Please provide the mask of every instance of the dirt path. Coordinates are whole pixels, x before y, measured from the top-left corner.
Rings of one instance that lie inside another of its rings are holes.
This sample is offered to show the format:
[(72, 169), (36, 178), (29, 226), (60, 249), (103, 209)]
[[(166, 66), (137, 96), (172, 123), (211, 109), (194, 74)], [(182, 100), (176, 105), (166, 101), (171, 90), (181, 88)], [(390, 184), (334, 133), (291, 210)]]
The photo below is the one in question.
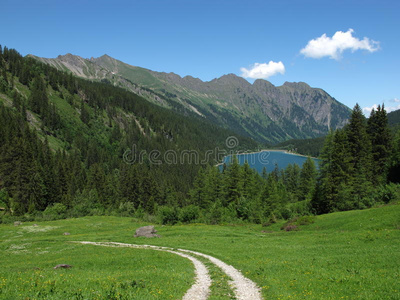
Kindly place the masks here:
[(233, 288), (237, 300), (245, 300), (249, 299), (254, 300), (262, 299), (261, 295), (260, 290), (254, 282), (247, 278), (242, 275), (241, 272), (236, 269), (232, 266), (227, 264), (220, 260), (214, 257), (198, 252), (187, 250), (181, 249), (177, 249), (180, 251), (204, 257), (211, 261), (211, 262), (217, 266), (231, 278), (231, 282), (230, 283)]
[(221, 269), (225, 274), (231, 278), (230, 284), (231, 284), (237, 300), (261, 300), (263, 299), (261, 295), (260, 290), (255, 283), (242, 275), (240, 271), (218, 259), (212, 256), (197, 252), (183, 249), (173, 250), (172, 248), (147, 245), (141, 245), (112, 242), (95, 242), (81, 241), (77, 243), (113, 247), (125, 247), (156, 250), (169, 252), (186, 258), (192, 261), (195, 267), (195, 282), (192, 286), (186, 293), (182, 300), (206, 300), (210, 294), (211, 278), (205, 265), (197, 259), (189, 254), (204, 257)]

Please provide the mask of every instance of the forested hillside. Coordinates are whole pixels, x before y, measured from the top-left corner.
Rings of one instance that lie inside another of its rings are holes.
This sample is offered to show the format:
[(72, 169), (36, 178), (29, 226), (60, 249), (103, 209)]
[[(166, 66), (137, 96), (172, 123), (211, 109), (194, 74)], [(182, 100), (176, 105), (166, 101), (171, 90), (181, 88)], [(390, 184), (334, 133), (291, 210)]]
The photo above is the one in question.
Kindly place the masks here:
[(276, 145), (275, 144), (273, 148), (291, 151), (292, 152), (313, 157), (319, 157), (325, 140), (326, 136), (321, 137), (309, 139), (294, 139), (283, 142)]
[[(326, 136), (322, 136), (317, 138), (305, 139), (294, 139), (290, 140), (274, 145), (273, 148), (287, 150), (304, 155), (308, 155), (314, 157), (319, 157), (323, 147)], [(400, 129), (400, 110), (396, 110), (391, 112), (387, 114), (388, 124), (391, 129), (395, 132)]]
[(207, 219), (212, 222), (227, 222), (240, 219), (258, 223), (262, 222), (267, 225), (275, 222), (277, 218), (289, 219), (305, 215), (319, 214), (365, 208), (400, 200), (400, 130), (395, 133), (389, 128), (386, 111), (380, 105), (377, 110), (373, 110), (368, 121), (363, 114), (360, 107), (356, 105), (353, 111), (348, 125), (342, 129), (333, 131), (326, 137), (320, 157), (322, 161), (318, 170), (311, 159), (307, 160), (302, 167), (295, 165), (290, 165), (284, 170), (280, 171), (276, 168), (273, 172), (260, 175), (250, 169), (248, 165), (239, 166), (236, 159), (220, 173), (217, 168), (211, 168), (205, 171), (201, 170), (196, 179), (194, 187), (191, 192), (191, 203), (209, 212)]
[[(87, 81), (57, 70), (30, 58), (24, 58), (15, 50), (0, 47), (0, 207), (14, 215), (32, 214), (52, 208), (54, 204), (63, 211), (70, 210), (72, 215), (99, 214), (114, 210), (139, 211), (152, 214), (158, 205), (167, 204), (181, 206), (185, 204), (186, 195), (201, 164), (216, 164), (215, 157), (206, 160), (205, 152), (217, 148), (226, 149), (225, 140), (234, 133), (209, 124), (194, 114), (189, 112), (184, 116), (152, 104), (135, 94), (107, 84)], [(257, 146), (251, 139), (237, 137), (240, 146), (251, 149)], [(186, 150), (196, 151), (198, 161), (190, 162), (190, 157), (179, 155)], [(182, 159), (172, 163), (160, 161), (164, 158), (174, 159), (175, 156)]]
[(390, 126), (396, 129), (399, 129), (400, 127), (400, 110), (395, 110), (397, 111), (393, 111), (388, 114), (388, 121)]

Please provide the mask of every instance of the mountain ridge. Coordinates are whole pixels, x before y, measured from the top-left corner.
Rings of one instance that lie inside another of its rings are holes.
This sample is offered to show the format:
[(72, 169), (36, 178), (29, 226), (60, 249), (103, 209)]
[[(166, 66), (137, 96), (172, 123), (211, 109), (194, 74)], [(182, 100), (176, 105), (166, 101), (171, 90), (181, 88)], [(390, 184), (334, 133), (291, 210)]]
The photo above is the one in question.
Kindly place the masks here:
[(208, 81), (204, 81), (189, 75), (183, 77), (174, 73), (158, 72), (140, 67), (130, 65), (105, 54), (101, 57), (86, 59), (69, 53), (52, 59), (29, 55), (44, 63), (49, 64), (61, 70), (71, 72), (76, 75), (87, 79), (105, 81), (132, 91), (161, 106), (172, 109), (189, 110), (204, 118), (223, 127), (231, 129), (239, 134), (248, 136), (260, 142), (276, 143), (295, 138), (310, 138), (324, 135), (331, 129), (339, 128), (345, 125), (350, 114), (350, 109), (339, 102), (323, 90), (318, 88), (313, 88), (304, 82), (286, 82), (280, 86), (276, 86), (266, 80), (258, 79), (251, 83), (243, 78), (231, 73)]

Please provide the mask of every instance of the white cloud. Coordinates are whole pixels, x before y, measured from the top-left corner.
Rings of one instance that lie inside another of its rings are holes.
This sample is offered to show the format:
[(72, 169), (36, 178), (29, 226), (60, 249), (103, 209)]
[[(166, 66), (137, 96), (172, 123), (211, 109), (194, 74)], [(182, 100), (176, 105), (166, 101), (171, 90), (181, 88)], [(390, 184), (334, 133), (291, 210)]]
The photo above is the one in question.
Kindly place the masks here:
[(256, 63), (252, 65), (249, 69), (247, 69), (243, 67), (240, 69), (242, 73), (241, 76), (245, 78), (260, 79), (266, 79), (278, 73), (284, 74), (285, 73), (285, 69), (284, 65), (281, 61), (277, 62), (270, 61), (269, 63)]
[(320, 37), (313, 39), (309, 41), (305, 48), (301, 49), (300, 53), (307, 57), (316, 58), (321, 58), (327, 56), (333, 59), (338, 60), (341, 58), (341, 54), (346, 50), (350, 50), (353, 52), (357, 50), (366, 50), (370, 52), (376, 52), (379, 48), (379, 42), (373, 41), (366, 37), (361, 40), (352, 36), (354, 29), (350, 29), (346, 32), (338, 31), (331, 37), (328, 37), (325, 33)]
[[(378, 105), (376, 104), (375, 104), (370, 107), (365, 107), (364, 106), (363, 111), (367, 118), (368, 117), (369, 117), (372, 110), (373, 109), (377, 110)], [(386, 106), (384, 107), (387, 113), (400, 109), (400, 103), (399, 105), (393, 106)], [(395, 97), (394, 102), (400, 102), (400, 100), (396, 98)]]
[(363, 110), (364, 113), (368, 118), (371, 112), (373, 108), (374, 109), (376, 110), (378, 105), (376, 104), (375, 104), (370, 107), (364, 107)]
[(400, 103), (400, 99), (396, 98), (392, 99), (391, 98), (390, 102)]

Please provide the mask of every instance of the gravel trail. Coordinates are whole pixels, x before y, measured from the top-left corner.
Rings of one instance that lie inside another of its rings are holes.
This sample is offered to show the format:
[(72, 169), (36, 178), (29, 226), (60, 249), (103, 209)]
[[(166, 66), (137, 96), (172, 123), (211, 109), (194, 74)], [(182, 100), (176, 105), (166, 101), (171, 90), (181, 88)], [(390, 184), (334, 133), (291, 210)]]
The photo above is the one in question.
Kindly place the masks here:
[(125, 247), (145, 249), (149, 249), (168, 252), (175, 254), (188, 259), (192, 262), (195, 268), (195, 283), (191, 287), (186, 293), (182, 299), (183, 300), (207, 300), (210, 293), (210, 288), (212, 281), (205, 265), (197, 259), (185, 253), (174, 251), (169, 248), (145, 245), (139, 245), (129, 244), (110, 242), (89, 242), (85, 241), (83, 242), (79, 242), (77, 243), (86, 244), (113, 247)]
[(168, 252), (176, 254), (191, 260), (195, 267), (195, 282), (192, 286), (186, 293), (183, 298), (183, 300), (207, 300), (210, 294), (211, 278), (205, 265), (197, 259), (188, 254), (191, 254), (203, 257), (207, 259), (218, 267), (227, 275), (231, 278), (230, 284), (235, 294), (236, 300), (262, 300), (262, 298), (259, 287), (252, 281), (242, 275), (240, 271), (218, 259), (209, 255), (194, 251), (182, 249), (175, 250), (168, 247), (164, 247), (148, 245), (141, 245), (112, 242), (95, 242), (81, 241), (76, 243), (115, 247), (125, 247), (145, 249), (149, 249)]
[(221, 269), (226, 274), (232, 279), (230, 283), (233, 288), (235, 295), (237, 300), (259, 300), (263, 299), (261, 295), (260, 290), (254, 282), (247, 278), (242, 275), (241, 272), (232, 266), (227, 264), (220, 260), (212, 256), (208, 255), (198, 252), (187, 250), (182, 249), (178, 249), (178, 250), (186, 253), (190, 253), (196, 255), (206, 258)]

